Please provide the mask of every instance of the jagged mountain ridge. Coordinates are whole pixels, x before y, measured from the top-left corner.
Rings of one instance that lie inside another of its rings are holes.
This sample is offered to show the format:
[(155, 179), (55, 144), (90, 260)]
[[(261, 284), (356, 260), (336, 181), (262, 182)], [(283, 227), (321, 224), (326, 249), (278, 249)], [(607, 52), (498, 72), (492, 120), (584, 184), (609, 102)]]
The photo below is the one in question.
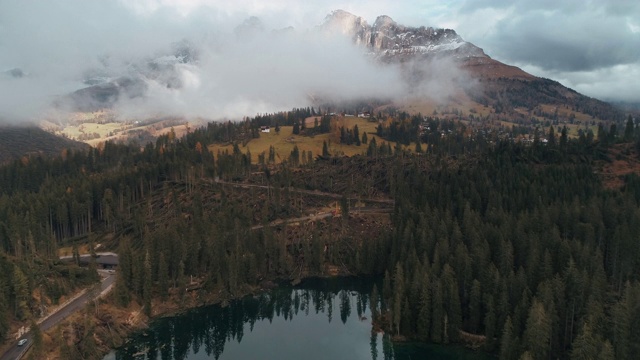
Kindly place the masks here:
[(378, 16), (373, 25), (369, 25), (363, 18), (342, 10), (337, 10), (328, 14), (320, 28), (325, 31), (338, 32), (352, 37), (355, 44), (366, 47), (370, 52), (380, 56), (393, 56), (409, 54), (432, 54), (440, 52), (456, 51), (459, 56), (487, 57), (481, 49), (470, 43), (465, 41), (452, 29), (435, 29), (431, 27), (407, 27), (399, 24), (387, 15)]
[[(493, 107), (497, 112), (508, 113), (516, 108), (532, 110), (543, 105), (566, 106), (576, 112), (581, 112), (601, 119), (619, 121), (624, 118), (621, 112), (608, 103), (585, 96), (555, 81), (534, 76), (517, 67), (506, 64), (491, 58), (479, 47), (462, 39), (454, 30), (428, 27), (409, 27), (398, 24), (387, 15), (378, 16), (371, 26), (363, 18), (340, 9), (328, 14), (320, 28), (325, 31), (349, 36), (355, 45), (364, 47), (366, 52), (385, 63), (396, 63), (428, 61), (451, 60), (453, 65), (465, 71), (472, 79), (481, 83), (479, 87), (467, 87), (460, 83), (460, 90), (465, 92), (469, 99), (479, 104)], [(416, 74), (408, 74), (407, 78), (411, 79)]]
[[(554, 81), (536, 77), (518, 68), (493, 59), (479, 47), (465, 40), (452, 29), (441, 29), (430, 27), (410, 27), (399, 24), (387, 15), (378, 16), (372, 26), (363, 18), (342, 10), (337, 10), (329, 13), (316, 30), (349, 37), (355, 45), (362, 48), (363, 52), (383, 63), (392, 64), (416, 63), (445, 60), (452, 61), (452, 65), (465, 71), (473, 81), (482, 82), (482, 86), (473, 88), (460, 84), (460, 92), (466, 93), (466, 97), (475, 103), (498, 108), (502, 111), (520, 107), (530, 111), (541, 104), (569, 106), (592, 116), (614, 119), (620, 118), (620, 113), (608, 104), (582, 95)], [(186, 41), (175, 44), (166, 54), (157, 54), (131, 66), (127, 74), (113, 75), (109, 78), (100, 76), (96, 78), (109, 80), (79, 90), (67, 97), (76, 109), (88, 111), (111, 106), (120, 99), (142, 97), (146, 91), (145, 81), (152, 80), (169, 88), (178, 88), (182, 86), (178, 70), (185, 66), (198, 66), (198, 49), (194, 44)], [(235, 28), (236, 41), (242, 41), (253, 33), (265, 31), (264, 26), (258, 18), (252, 17)], [(423, 69), (412, 74), (412, 65), (405, 67), (409, 83), (420, 83)], [(460, 81), (467, 81), (468, 76)]]
[(490, 66), (495, 71), (480, 70), (484, 76), (498, 75), (497, 67), (501, 67), (509, 73), (509, 77), (528, 79), (535, 77), (517, 68), (504, 64), (492, 59), (479, 47), (462, 39), (453, 29), (426, 27), (409, 27), (401, 25), (388, 16), (382, 15), (377, 17), (373, 25), (369, 25), (363, 18), (342, 10), (335, 10), (327, 16), (320, 28), (325, 31), (350, 36), (356, 45), (365, 47), (369, 53), (386, 62), (404, 61), (411, 58), (420, 57), (424, 58), (445, 57), (457, 60), (463, 65), (471, 68), (486, 65)]
[[(324, 21), (316, 30), (350, 36), (355, 44), (364, 48), (364, 52), (377, 58), (383, 62), (390, 63), (405, 60), (419, 55), (425, 57), (444, 56), (466, 61), (470, 65), (492, 63), (492, 59), (485, 54), (482, 49), (462, 39), (454, 30), (425, 27), (414, 28), (401, 25), (386, 15), (377, 17), (373, 25), (369, 25), (365, 19), (342, 10), (336, 10), (326, 16)], [(146, 82), (152, 80), (169, 88), (178, 88), (182, 86), (178, 71), (181, 66), (197, 66), (199, 49), (191, 42), (186, 40), (172, 44), (168, 52), (149, 57), (140, 62), (130, 64), (124, 73), (107, 73), (99, 69), (87, 73), (84, 83), (90, 86), (78, 90), (61, 99), (56, 103), (60, 106), (67, 106), (80, 111), (92, 111), (110, 107), (120, 100), (143, 97), (147, 90)], [(265, 31), (264, 25), (257, 17), (250, 17), (234, 29), (235, 41), (244, 41), (253, 33)], [(514, 67), (514, 73), (523, 79), (529, 75)]]

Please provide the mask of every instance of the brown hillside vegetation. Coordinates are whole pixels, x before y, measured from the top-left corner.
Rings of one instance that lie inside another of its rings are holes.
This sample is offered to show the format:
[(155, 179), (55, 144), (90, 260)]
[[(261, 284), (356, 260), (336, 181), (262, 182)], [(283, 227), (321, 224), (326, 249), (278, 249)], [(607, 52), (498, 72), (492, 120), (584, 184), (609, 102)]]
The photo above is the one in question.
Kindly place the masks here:
[(600, 173), (602, 177), (604, 186), (610, 189), (619, 189), (625, 185), (624, 178), (626, 175), (633, 174), (640, 175), (640, 158), (638, 153), (632, 144), (618, 144), (611, 147), (608, 154), (610, 161), (608, 162), (603, 162)]
[(462, 68), (469, 71), (474, 77), (483, 78), (506, 78), (528, 80), (534, 80), (535, 77), (519, 68), (514, 66), (508, 65), (487, 57), (472, 57), (463, 61)]

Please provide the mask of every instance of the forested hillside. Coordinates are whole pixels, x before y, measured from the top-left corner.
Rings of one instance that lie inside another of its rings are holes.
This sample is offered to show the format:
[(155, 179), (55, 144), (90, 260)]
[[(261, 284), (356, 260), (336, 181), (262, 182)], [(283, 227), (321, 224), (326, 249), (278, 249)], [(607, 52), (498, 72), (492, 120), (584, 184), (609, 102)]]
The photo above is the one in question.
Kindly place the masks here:
[(5, 164), (13, 160), (24, 157), (51, 156), (60, 156), (63, 150), (68, 149), (80, 150), (81, 149), (88, 150), (88, 145), (53, 135), (35, 126), (27, 127), (7, 126), (0, 126), (0, 164)]
[[(311, 110), (297, 110), (285, 114), (267, 115), (237, 123), (213, 123), (178, 140), (171, 132), (144, 147), (107, 143), (103, 149), (66, 152), (65, 157), (18, 160), (0, 169), (0, 243), (5, 271), (1, 272), (3, 320), (26, 320), (38, 307), (37, 288), (55, 298), (54, 270), (60, 279), (78, 279), (80, 273), (56, 270), (56, 248), (99, 242), (118, 251), (120, 262), (113, 302), (122, 308), (137, 302), (149, 316), (163, 303), (212, 293), (236, 297), (272, 280), (343, 274), (373, 274), (385, 276), (378, 300), (372, 303), (377, 323), (399, 339), (408, 338), (440, 343), (463, 342), (500, 355), (501, 359), (594, 358), (632, 359), (640, 344), (640, 246), (636, 236), (640, 231), (640, 177), (628, 175), (621, 190), (606, 190), (596, 172), (599, 163), (608, 161), (608, 147), (618, 142), (635, 143), (638, 131), (630, 120), (622, 137), (615, 132), (569, 139), (565, 130), (556, 138), (552, 131), (543, 134), (549, 141), (543, 143), (537, 135), (531, 144), (470, 132), (464, 124), (429, 119), (433, 133), (422, 136), (425, 151), (409, 151), (400, 144), (384, 142), (362, 148), (363, 155), (350, 158), (322, 156), (314, 161), (289, 160), (252, 164), (243, 141), (258, 136), (260, 127), (282, 120), (293, 124), (311, 114)], [(96, 357), (96, 344), (84, 338), (67, 337), (66, 357)], [(380, 136), (402, 141), (418, 122), (406, 117), (394, 129), (381, 127)], [(234, 144), (232, 152), (209, 153), (208, 146), (222, 141)]]
[[(397, 178), (395, 228), (382, 297), (389, 306), (388, 326), (394, 333), (434, 342), (476, 341), (486, 350), (499, 353), (501, 359), (564, 357), (574, 359), (595, 358), (632, 359), (640, 344), (638, 267), (640, 258), (640, 244), (637, 240), (640, 220), (636, 177), (629, 178), (623, 191), (604, 191), (590, 161), (583, 159), (591, 151), (572, 142), (562, 147), (523, 146), (504, 143), (487, 152), (485, 159), (466, 166), (443, 166), (424, 172), (414, 166), (407, 167)], [(550, 156), (556, 160), (539, 163)], [(469, 334), (481, 334), (480, 340)]]

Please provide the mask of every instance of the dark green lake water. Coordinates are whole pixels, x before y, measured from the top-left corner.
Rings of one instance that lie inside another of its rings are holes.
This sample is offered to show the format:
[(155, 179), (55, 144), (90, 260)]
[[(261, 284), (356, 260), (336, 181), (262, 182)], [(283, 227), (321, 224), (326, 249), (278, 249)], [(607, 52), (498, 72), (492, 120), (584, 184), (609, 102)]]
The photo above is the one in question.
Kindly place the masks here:
[(423, 344), (411, 344), (393, 345), (385, 335), (371, 331), (372, 327), (369, 306), (369, 295), (374, 283), (369, 279), (312, 279), (304, 282), (296, 287), (282, 287), (261, 295), (232, 302), (226, 307), (212, 306), (195, 309), (183, 315), (157, 320), (145, 333), (135, 335), (121, 348), (106, 356), (104, 360), (146, 359), (151, 360), (192, 360), (215, 359), (233, 360), (258, 359), (301, 359), (308, 360), (331, 359), (359, 360), (458, 359), (491, 359), (486, 355), (458, 347)]

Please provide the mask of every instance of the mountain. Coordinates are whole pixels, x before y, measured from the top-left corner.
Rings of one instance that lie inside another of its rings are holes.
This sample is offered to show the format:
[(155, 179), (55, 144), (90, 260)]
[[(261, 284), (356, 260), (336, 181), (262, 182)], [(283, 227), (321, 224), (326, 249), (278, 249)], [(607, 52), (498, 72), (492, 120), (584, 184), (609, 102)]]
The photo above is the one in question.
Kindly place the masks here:
[[(342, 10), (336, 10), (329, 14), (319, 27), (322, 31), (349, 36), (355, 45), (363, 47), (365, 52), (383, 63), (396, 64), (411, 64), (405, 67), (410, 82), (419, 83), (423, 81), (425, 69), (414, 65), (422, 63), (451, 65), (463, 71), (464, 76), (452, 79), (466, 99), (454, 99), (454, 102), (471, 106), (475, 104), (491, 107), (498, 113), (513, 116), (519, 116), (536, 114), (554, 116), (553, 108), (564, 107), (567, 118), (596, 118), (607, 120), (621, 121), (625, 118), (622, 113), (608, 103), (582, 95), (552, 80), (537, 77), (518, 68), (493, 59), (479, 47), (464, 40), (453, 29), (438, 29), (430, 27), (410, 27), (399, 24), (387, 15), (379, 16), (371, 26), (363, 18)], [(434, 66), (436, 70), (443, 71), (443, 66)]]
[(25, 156), (56, 156), (61, 154), (64, 149), (72, 149), (77, 150), (90, 148), (87, 144), (82, 143), (54, 135), (39, 128), (34, 126), (29, 127), (15, 126), (0, 126), (0, 165), (15, 159), (21, 158)]
[(193, 44), (188, 41), (184, 40), (171, 44), (167, 51), (151, 55), (138, 61), (129, 63), (122, 73), (117, 71), (105, 69), (92, 69), (86, 72), (83, 83), (89, 86), (77, 90), (72, 93), (62, 97), (55, 102), (55, 106), (85, 112), (89, 112), (111, 107), (120, 100), (134, 99), (145, 96), (148, 89), (148, 82), (152, 81), (160, 86), (168, 88), (182, 88), (182, 77), (180, 73), (182, 68), (197, 64), (199, 53)]
[[(355, 44), (366, 48), (368, 52), (384, 62), (395, 62), (418, 58), (451, 58), (459, 61), (468, 67), (483, 65), (481, 73), (488, 76), (492, 75), (496, 76), (508, 69), (509, 76), (514, 78), (531, 79), (535, 77), (516, 67), (506, 65), (492, 59), (480, 48), (469, 42), (465, 41), (452, 29), (436, 29), (432, 27), (409, 27), (398, 24), (391, 18), (385, 15), (379, 16), (371, 27), (364, 19), (343, 10), (335, 10), (327, 16), (319, 29), (332, 33), (339, 33), (351, 37)], [(504, 67), (503, 71), (497, 71), (497, 67)]]
[[(315, 30), (350, 38), (354, 45), (361, 48), (364, 56), (370, 57), (383, 64), (400, 67), (408, 88), (411, 103), (405, 103), (405, 108), (417, 112), (429, 113), (440, 107), (455, 106), (468, 112), (478, 112), (485, 116), (498, 113), (500, 120), (520, 123), (534, 120), (544, 122), (568, 122), (576, 119), (583, 123), (599, 120), (623, 121), (624, 115), (610, 104), (580, 94), (555, 81), (534, 76), (517, 67), (506, 64), (492, 58), (481, 48), (465, 40), (453, 30), (428, 27), (410, 27), (399, 24), (387, 15), (378, 16), (372, 26), (363, 18), (342, 10), (336, 10), (329, 14)], [(128, 63), (125, 69), (109, 70), (109, 66), (87, 73), (85, 84), (90, 85), (60, 99), (59, 105), (82, 111), (90, 111), (110, 107), (121, 100), (145, 97), (150, 86), (177, 89), (183, 88), (184, 73), (198, 72), (200, 51), (205, 51), (189, 41), (185, 40), (173, 44), (164, 51)], [(265, 25), (257, 18), (251, 17), (232, 30), (234, 36), (223, 36), (220, 44), (249, 41), (256, 34), (265, 32)], [(274, 36), (281, 36), (282, 32), (273, 31)], [(428, 102), (430, 107), (419, 105)]]
[(25, 76), (25, 73), (19, 68), (12, 68), (14, 69), (7, 70), (0, 73), (3, 76), (11, 78), (21, 78)]
[(64, 97), (56, 102), (56, 106), (61, 107), (69, 107), (74, 110), (85, 112), (89, 112), (111, 107), (119, 100), (126, 98), (131, 99), (143, 96), (147, 88), (146, 83), (138, 76), (134, 77), (122, 77), (112, 80), (101, 82), (97, 79), (93, 78), (85, 82), (89, 82), (94, 85), (80, 89)]
[(487, 57), (481, 49), (470, 43), (465, 41), (452, 29), (438, 29), (421, 27), (417, 28), (408, 27), (397, 24), (393, 19), (385, 15), (379, 16), (371, 27), (364, 19), (343, 10), (337, 10), (328, 14), (320, 28), (321, 30), (351, 36), (355, 44), (366, 47), (369, 51), (383, 58), (396, 58), (400, 55), (432, 55), (447, 52), (454, 52), (458, 57), (467, 56), (476, 56)]

